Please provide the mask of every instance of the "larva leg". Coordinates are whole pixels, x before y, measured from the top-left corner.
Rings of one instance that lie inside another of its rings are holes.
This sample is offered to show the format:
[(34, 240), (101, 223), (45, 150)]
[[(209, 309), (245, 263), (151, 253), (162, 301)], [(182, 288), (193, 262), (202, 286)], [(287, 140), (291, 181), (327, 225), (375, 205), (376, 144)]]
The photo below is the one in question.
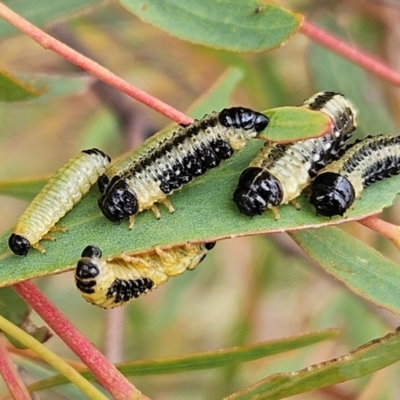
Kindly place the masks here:
[(132, 230), (134, 226), (135, 222), (135, 216), (133, 215), (129, 217), (129, 230)]
[[(33, 244), (32, 247), (41, 252), (41, 254), (45, 254), (46, 252), (46, 251), (43, 247), (38, 244), (40, 243), (35, 243), (37, 244)], [(53, 239), (54, 241), (54, 238)]]
[(157, 246), (156, 245), (154, 249), (156, 253), (159, 256), (163, 263), (168, 262), (174, 262), (175, 260), (168, 252), (164, 251), (161, 247)]
[(274, 215), (274, 218), (276, 221), (280, 219), (280, 216), (278, 207), (271, 207), (271, 209)]
[(166, 199), (162, 201), (162, 204), (167, 208), (170, 213), (174, 213), (175, 211), (174, 207), (172, 205), (168, 199)]
[(154, 213), (156, 218), (159, 219), (161, 218), (161, 215), (156, 205), (154, 205), (150, 208), (153, 213)]
[(292, 199), (294, 200), (290, 200), (290, 204), (291, 204), (298, 210), (302, 209), (301, 208), (300, 204), (298, 203), (297, 199)]
[(125, 253), (121, 253), (119, 256), (115, 257), (114, 257), (110, 260), (121, 259), (127, 263), (132, 263), (141, 261), (141, 258), (139, 257), (130, 255)]
[(42, 240), (56, 241), (54, 240), (56, 240), (54, 236), (49, 233), (45, 234), (42, 238)]

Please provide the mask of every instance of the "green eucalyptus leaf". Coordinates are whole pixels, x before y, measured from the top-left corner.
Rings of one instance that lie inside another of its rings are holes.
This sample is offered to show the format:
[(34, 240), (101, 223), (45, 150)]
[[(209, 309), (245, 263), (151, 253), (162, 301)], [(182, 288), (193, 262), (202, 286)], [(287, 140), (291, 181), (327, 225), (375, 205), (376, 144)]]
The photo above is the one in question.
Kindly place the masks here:
[(15, 181), (0, 181), (0, 195), (8, 196), (20, 199), (20, 200), (31, 201), (36, 195), (43, 187), (49, 178), (33, 179), (23, 179)]
[(296, 32), (302, 20), (302, 16), (288, 11), (276, 5), (255, 0), (216, 0), (189, 1), (171, 0), (119, 0), (120, 4), (141, 19), (181, 39), (211, 47), (236, 51), (260, 51), (278, 47), (291, 38)]
[(39, 89), (36, 87), (32, 86), (3, 70), (0, 70), (0, 101), (7, 102), (12, 102), (29, 100), (37, 97), (44, 93), (44, 89)]
[(209, 172), (173, 194), (170, 199), (176, 210), (175, 214), (169, 214), (164, 207), (160, 204), (161, 219), (157, 220), (149, 210), (137, 216), (134, 229), (129, 232), (127, 223), (113, 224), (104, 217), (97, 206), (98, 190), (95, 186), (86, 198), (60, 221), (60, 225), (68, 229), (67, 233), (55, 232), (56, 242), (42, 241), (42, 245), (48, 251), (44, 256), (33, 249), (24, 259), (11, 253), (7, 246), (7, 242), (10, 232), (4, 232), (0, 239), (0, 286), (5, 286), (15, 282), (58, 272), (72, 268), (76, 263), (84, 247), (90, 244), (96, 244), (102, 249), (105, 257), (125, 253), (142, 253), (150, 250), (157, 246), (166, 247), (184, 243), (188, 241), (199, 242), (241, 236), (301, 229), (331, 225), (372, 215), (391, 205), (400, 187), (400, 175), (377, 183), (364, 191), (362, 200), (357, 200), (352, 210), (348, 212), (347, 219), (336, 217), (329, 219), (318, 216), (302, 195), (298, 200), (302, 208), (299, 212), (291, 205), (283, 205), (280, 209), (280, 219), (275, 221), (271, 212), (253, 218), (249, 218), (239, 213), (231, 198), (241, 171), (247, 167), (262, 145), (262, 141), (255, 140), (235, 156), (225, 162), (219, 167)]
[(88, 89), (89, 85), (95, 80), (92, 77), (78, 74), (68, 76), (48, 75), (31, 75), (29, 78), (29, 82), (37, 86), (45, 89), (45, 93), (33, 101), (36, 103), (45, 103), (60, 97), (66, 96), (75, 95)]
[[(300, 336), (274, 340), (258, 343), (254, 345), (246, 345), (189, 355), (173, 358), (154, 360), (143, 360), (121, 363), (116, 365), (117, 369), (122, 372), (125, 376), (137, 376), (161, 374), (168, 374), (214, 368), (227, 366), (255, 360), (265, 357), (283, 353), (284, 352), (305, 347), (322, 341), (332, 339), (338, 337), (339, 331), (332, 329), (328, 329), (321, 331), (313, 332)], [(38, 391), (61, 385), (69, 382), (64, 376), (56, 375), (52, 377), (41, 381), (29, 386), (29, 391)], [(94, 379), (93, 374), (86, 369), (78, 371), (88, 379)]]
[(326, 114), (316, 111), (301, 107), (281, 107), (266, 111), (265, 113), (270, 119), (268, 126), (264, 131), (257, 135), (258, 138), (269, 141), (284, 143), (307, 139), (321, 136), (331, 131), (333, 128), (332, 120)]
[(237, 85), (243, 78), (244, 74), (241, 69), (232, 67), (226, 70), (212, 87), (208, 89), (203, 96), (199, 98), (193, 106), (189, 110), (187, 114), (195, 118), (201, 118), (212, 110), (220, 110), (228, 105), (233, 91)]
[(388, 334), (381, 338), (375, 339), (367, 343), (345, 355), (338, 358), (310, 366), (299, 371), (286, 373), (279, 373), (272, 375), (250, 387), (225, 398), (225, 400), (276, 400), (322, 388), (360, 377), (388, 366), (400, 360), (400, 333), (398, 331)]
[(307, 254), (329, 273), (342, 282), (354, 292), (378, 305), (400, 315), (400, 269), (398, 264), (386, 258), (376, 250), (368, 246), (341, 230), (333, 227), (292, 233), (291, 235)]
[[(41, 26), (56, 19), (65, 18), (83, 11), (96, 5), (103, 3), (103, 0), (60, 0), (56, 1), (42, 0), (31, 0), (27, 1), (15, 0), (7, 0), (6, 5), (15, 12), (25, 18), (30, 22), (38, 26)], [(0, 37), (7, 37), (19, 33), (18, 30), (5, 21), (0, 19)]]

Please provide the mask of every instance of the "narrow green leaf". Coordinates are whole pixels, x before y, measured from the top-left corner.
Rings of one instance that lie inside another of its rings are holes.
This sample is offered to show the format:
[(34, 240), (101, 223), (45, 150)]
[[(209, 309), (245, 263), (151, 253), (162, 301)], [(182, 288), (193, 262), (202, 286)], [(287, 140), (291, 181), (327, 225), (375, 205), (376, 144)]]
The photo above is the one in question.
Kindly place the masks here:
[(189, 110), (188, 114), (195, 118), (201, 118), (212, 110), (220, 110), (227, 106), (233, 91), (237, 85), (243, 78), (243, 73), (241, 69), (237, 68), (228, 68), (222, 75), (212, 86)]
[(168, 0), (119, 0), (121, 5), (144, 21), (149, 23), (181, 39), (211, 47), (237, 51), (260, 51), (277, 47), (281, 45), (295, 34), (302, 20), (302, 16), (285, 10), (276, 5), (255, 0), (243, 0), (239, 2), (234, 0), (214, 0), (192, 1)]
[(73, 75), (68, 76), (46, 75), (31, 75), (29, 78), (29, 82), (37, 87), (44, 88), (45, 92), (43, 95), (33, 100), (36, 103), (45, 103), (60, 97), (72, 95), (85, 91), (94, 80), (91, 76)]
[[(373, 77), (369, 75), (363, 69), (333, 52), (315, 43), (310, 43), (309, 59), (308, 59), (311, 72), (310, 76), (317, 90), (325, 90), (327, 89), (343, 93), (358, 107), (358, 113), (357, 118), (359, 127), (364, 130), (365, 134), (390, 133), (395, 133), (397, 129), (396, 125), (390, 113), (384, 94), (377, 89), (378, 85), (373, 85)], [(337, 36), (343, 38), (344, 41), (348, 41), (338, 23), (331, 18), (321, 18), (318, 23), (320, 26), (324, 27)]]
[(56, 242), (42, 241), (47, 251), (45, 256), (34, 250), (26, 257), (19, 257), (12, 254), (8, 248), (7, 243), (10, 232), (5, 232), (0, 237), (0, 286), (5, 286), (21, 280), (37, 277), (72, 268), (76, 263), (84, 247), (89, 244), (96, 244), (102, 249), (105, 257), (123, 253), (138, 253), (151, 250), (157, 245), (166, 247), (187, 242), (214, 240), (240, 236), (300, 229), (330, 225), (361, 218), (377, 213), (383, 208), (391, 205), (400, 187), (400, 176), (393, 177), (382, 182), (378, 182), (364, 191), (362, 200), (355, 203), (354, 209), (349, 211), (347, 219), (337, 217), (330, 219), (315, 216), (315, 212), (304, 197), (298, 198), (302, 208), (299, 212), (291, 205), (285, 205), (280, 208), (280, 219), (275, 221), (271, 212), (253, 218), (249, 218), (239, 213), (231, 198), (241, 172), (246, 167), (262, 145), (262, 141), (255, 140), (234, 157), (169, 197), (176, 210), (175, 214), (169, 214), (161, 204), (160, 209), (162, 218), (158, 221), (150, 211), (144, 212), (137, 216), (134, 229), (129, 231), (127, 222), (116, 225), (104, 218), (97, 206), (98, 191), (95, 186), (87, 197), (59, 222), (69, 230), (65, 233), (55, 232)]
[(16, 181), (0, 181), (0, 195), (8, 196), (20, 199), (22, 200), (31, 201), (42, 188), (45, 184), (49, 178), (37, 179), (28, 180), (30, 179), (24, 179)]
[(66, 76), (44, 75), (36, 75), (22, 76), (21, 79), (13, 76), (4, 71), (0, 70), (0, 101), (9, 102), (25, 101), (28, 100), (41, 103), (48, 102), (58, 97), (75, 94), (88, 88), (89, 84), (93, 81), (93, 78), (85, 76)]
[[(31, 309), (19, 295), (10, 287), (0, 288), (0, 313), (3, 317), (28, 333), (41, 343), (43, 343), (49, 339), (52, 335), (48, 328), (44, 326), (38, 327), (31, 321), (30, 317)], [(6, 334), (11, 343), (16, 347), (21, 348), (27, 348), (12, 337)]]
[(381, 338), (375, 339), (339, 358), (316, 364), (296, 372), (282, 373), (274, 374), (250, 387), (225, 398), (225, 400), (276, 400), (343, 382), (360, 377), (388, 366), (400, 360), (400, 333), (397, 331), (388, 334)]
[(316, 111), (300, 107), (281, 107), (266, 111), (265, 114), (271, 119), (266, 129), (258, 135), (258, 138), (269, 141), (284, 143), (312, 138), (324, 135), (333, 129), (333, 125), (331, 119), (326, 114)]
[[(338, 337), (339, 331), (332, 329), (322, 330), (295, 337), (268, 341), (252, 345), (240, 346), (219, 350), (183, 356), (176, 358), (142, 361), (127, 362), (116, 365), (117, 369), (122, 372), (125, 376), (136, 376), (160, 374), (168, 374), (214, 368), (251, 361), (265, 357), (282, 353), (288, 351), (301, 348), (326, 340), (332, 339)], [(28, 387), (29, 391), (37, 391), (64, 384), (69, 382), (63, 376), (58, 375), (45, 379)], [(86, 369), (78, 371), (88, 379), (94, 379), (93, 374)]]
[(7, 72), (3, 70), (0, 70), (0, 101), (7, 102), (12, 102), (28, 100), (40, 96), (44, 91), (36, 88), (18, 79)]
[(361, 242), (338, 228), (323, 228), (319, 229), (291, 233), (292, 237), (306, 253), (329, 273), (342, 282), (354, 292), (382, 307), (399, 314), (400, 310), (400, 268), (398, 264), (387, 259), (377, 251)]
[[(67, 17), (104, 2), (103, 0), (63, 0), (59, 1), (37, 0), (22, 1), (20, 0), (8, 0), (6, 3), (8, 7), (25, 18), (30, 22), (38, 26), (42, 26), (46, 23), (62, 17)], [(20, 33), (15, 28), (6, 22), (0, 19), (0, 37), (6, 37)]]

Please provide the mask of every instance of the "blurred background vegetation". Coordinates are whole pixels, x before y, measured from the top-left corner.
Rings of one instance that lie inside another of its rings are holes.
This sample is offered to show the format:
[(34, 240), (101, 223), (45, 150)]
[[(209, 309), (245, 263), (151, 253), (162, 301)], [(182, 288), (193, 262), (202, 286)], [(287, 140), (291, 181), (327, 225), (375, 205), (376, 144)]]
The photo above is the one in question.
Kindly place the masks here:
[[(166, 376), (139, 377), (132, 381), (149, 397), (183, 399), (216, 399), (255, 382), (271, 373), (299, 369), (311, 364), (336, 357), (365, 342), (394, 328), (398, 322), (397, 317), (368, 303), (334, 280), (306, 257), (285, 233), (235, 239), (220, 242), (198, 269), (174, 279), (164, 286), (125, 308), (110, 312), (99, 309), (84, 302), (76, 291), (71, 273), (43, 278), (35, 281), (73, 323), (114, 361), (176, 356), (304, 333), (323, 328), (336, 327), (342, 329), (340, 339), (294, 352), (228, 368)], [(137, 19), (113, 1), (105, 1), (101, 5), (46, 25), (46, 31), (97, 61), (136, 86), (182, 111), (188, 110), (231, 67), (241, 68), (243, 75), (231, 98), (231, 105), (243, 105), (262, 110), (285, 105), (297, 105), (318, 90), (340, 91), (353, 101), (359, 111), (359, 135), (382, 133), (397, 133), (400, 103), (399, 91), (297, 34), (284, 46), (270, 52), (242, 54), (219, 51), (181, 41)], [(0, 103), (0, 180), (9, 180), (51, 174), (66, 160), (84, 148), (99, 147), (114, 157), (131, 148), (170, 122), (163, 116), (97, 82), (55, 54), (45, 51), (27, 37), (14, 35), (0, 41), (1, 68), (25, 77), (34, 73), (74, 77), (73, 81), (58, 85), (60, 95), (22, 103)], [(308, 20), (383, 59), (397, 71), (400, 67), (398, 54), (400, 9), (398, 2), (371, 0), (323, 2), (311, 0), (288, 0), (277, 2), (289, 9), (304, 13)], [(399, 366), (395, 364), (371, 376), (321, 390), (316, 393), (294, 396), (293, 399), (371, 399), (382, 400), (400, 398), (398, 381)], [(400, 261), (399, 253), (392, 245), (356, 223), (347, 223), (343, 228), (396, 261)], [(27, 204), (12, 198), (0, 197), (1, 231), (11, 228)], [(47, 345), (66, 358), (75, 358), (60, 340), (53, 338)], [(398, 204), (385, 212), (384, 218), (399, 224)]]

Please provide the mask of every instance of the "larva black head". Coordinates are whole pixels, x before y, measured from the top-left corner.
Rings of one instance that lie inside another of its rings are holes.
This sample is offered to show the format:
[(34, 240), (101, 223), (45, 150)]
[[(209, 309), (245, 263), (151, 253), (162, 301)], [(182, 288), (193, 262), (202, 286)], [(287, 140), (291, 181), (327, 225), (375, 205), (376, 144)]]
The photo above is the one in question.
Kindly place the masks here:
[(248, 216), (253, 216), (262, 214), (268, 207), (272, 207), (280, 205), (282, 201), (283, 195), (282, 187), (279, 181), (267, 171), (256, 167), (250, 167), (243, 171), (239, 179), (238, 185), (233, 196), (233, 200), (236, 204), (240, 212)]
[(252, 110), (247, 108), (239, 107), (233, 107), (224, 109), (219, 113), (218, 118), (221, 125), (228, 128), (233, 127), (238, 129), (251, 130), (255, 130), (256, 132), (260, 132), (264, 130), (267, 126), (269, 122), (269, 118), (263, 114)]
[(30, 242), (27, 239), (20, 235), (15, 234), (11, 234), (11, 235), (8, 242), (10, 248), (13, 252), (15, 254), (21, 256), (26, 256), (30, 250), (31, 246)]
[(98, 180), (97, 184), (98, 184), (99, 191), (102, 193), (104, 193), (106, 189), (110, 182), (110, 179), (104, 173)]
[(139, 208), (138, 202), (136, 196), (126, 182), (121, 179), (116, 175), (111, 181), (106, 191), (99, 199), (98, 203), (99, 207), (106, 218), (113, 222), (120, 222), (124, 219), (129, 217), (137, 213)]
[(81, 255), (81, 257), (92, 258), (96, 258), (98, 259), (102, 257), (102, 251), (96, 246), (88, 245), (83, 251)]
[(106, 158), (110, 163), (111, 159), (107, 154), (106, 154), (102, 151), (98, 149), (94, 148), (91, 149), (83, 150), (82, 151), (82, 152), (90, 155), (99, 155), (104, 158)]
[(312, 184), (311, 189), (310, 203), (315, 207), (317, 215), (322, 215), (328, 217), (338, 215), (342, 216), (352, 204), (355, 198), (355, 191), (348, 179), (338, 174), (330, 172), (326, 172), (316, 177)]

